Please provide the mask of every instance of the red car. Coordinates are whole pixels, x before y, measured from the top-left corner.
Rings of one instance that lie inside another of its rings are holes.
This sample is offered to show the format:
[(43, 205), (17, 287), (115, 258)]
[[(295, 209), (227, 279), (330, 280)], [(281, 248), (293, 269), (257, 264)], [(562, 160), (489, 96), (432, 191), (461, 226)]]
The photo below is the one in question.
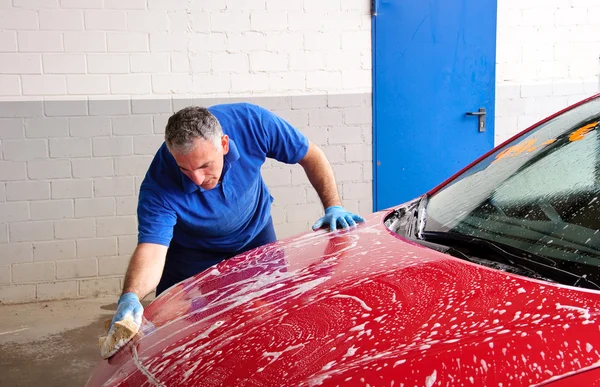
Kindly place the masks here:
[(395, 208), (368, 215), (366, 222), (349, 231), (311, 233), (282, 240), (228, 260), (169, 289), (147, 307), (142, 332), (110, 360), (99, 362), (87, 385), (92, 386), (494, 386), (600, 386), (600, 94), (543, 121), (496, 148), (429, 193)]

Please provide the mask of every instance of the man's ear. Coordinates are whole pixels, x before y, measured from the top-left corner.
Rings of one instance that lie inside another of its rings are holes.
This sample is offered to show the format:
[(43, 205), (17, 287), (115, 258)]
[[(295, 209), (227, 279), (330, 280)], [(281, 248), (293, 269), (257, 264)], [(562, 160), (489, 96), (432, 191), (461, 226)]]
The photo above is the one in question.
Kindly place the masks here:
[(223, 135), (221, 138), (221, 142), (223, 150), (223, 154), (227, 154), (229, 150), (229, 139), (228, 135)]

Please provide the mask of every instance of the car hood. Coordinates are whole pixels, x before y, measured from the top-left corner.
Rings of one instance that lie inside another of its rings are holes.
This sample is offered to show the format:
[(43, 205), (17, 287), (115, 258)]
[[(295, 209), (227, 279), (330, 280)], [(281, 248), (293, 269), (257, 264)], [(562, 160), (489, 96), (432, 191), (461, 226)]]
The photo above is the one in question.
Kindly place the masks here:
[(383, 225), (384, 211), (367, 217), (367, 221), (351, 231), (309, 233), (279, 241), (230, 259), (169, 289), (147, 307), (142, 332), (113, 358), (99, 363), (87, 385), (207, 385), (262, 385), (336, 385), (353, 381), (365, 385), (401, 385), (476, 384), (531, 385), (600, 365), (600, 292), (564, 286), (507, 273), (470, 263), (422, 246), (392, 233)]

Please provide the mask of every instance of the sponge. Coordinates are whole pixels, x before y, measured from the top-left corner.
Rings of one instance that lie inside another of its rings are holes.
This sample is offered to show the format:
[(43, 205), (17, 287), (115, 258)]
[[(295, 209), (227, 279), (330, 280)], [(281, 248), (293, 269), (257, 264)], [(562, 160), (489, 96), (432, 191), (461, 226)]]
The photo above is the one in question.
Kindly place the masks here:
[(104, 323), (107, 330), (107, 335), (99, 338), (99, 344), (101, 356), (105, 359), (107, 359), (114, 355), (118, 350), (128, 343), (139, 331), (139, 325), (135, 323), (132, 316), (128, 315), (122, 320), (114, 322), (112, 329), (108, 330), (110, 325), (111, 319)]

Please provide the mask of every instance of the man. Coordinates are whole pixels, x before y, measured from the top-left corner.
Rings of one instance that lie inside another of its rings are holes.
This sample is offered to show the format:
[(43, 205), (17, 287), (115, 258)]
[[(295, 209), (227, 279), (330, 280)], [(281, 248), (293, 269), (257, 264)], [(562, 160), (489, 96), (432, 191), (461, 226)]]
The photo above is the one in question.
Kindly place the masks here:
[(314, 231), (324, 226), (334, 230), (338, 227), (347, 228), (365, 220), (361, 217), (346, 211), (341, 205), (332, 169), (322, 150), (284, 120), (267, 110), (252, 104), (237, 103), (214, 106), (210, 108), (192, 107), (184, 108), (169, 118), (165, 132), (165, 142), (157, 152), (140, 188), (138, 207), (138, 245), (131, 259), (125, 278), (124, 286), (112, 324), (130, 315), (140, 327), (143, 308), (140, 301), (155, 288), (157, 295), (178, 282), (190, 277), (225, 259), (276, 240), (270, 213), (272, 199), (260, 173), (260, 169), (267, 157), (289, 164), (300, 163), (325, 208), (325, 216), (313, 224)]

